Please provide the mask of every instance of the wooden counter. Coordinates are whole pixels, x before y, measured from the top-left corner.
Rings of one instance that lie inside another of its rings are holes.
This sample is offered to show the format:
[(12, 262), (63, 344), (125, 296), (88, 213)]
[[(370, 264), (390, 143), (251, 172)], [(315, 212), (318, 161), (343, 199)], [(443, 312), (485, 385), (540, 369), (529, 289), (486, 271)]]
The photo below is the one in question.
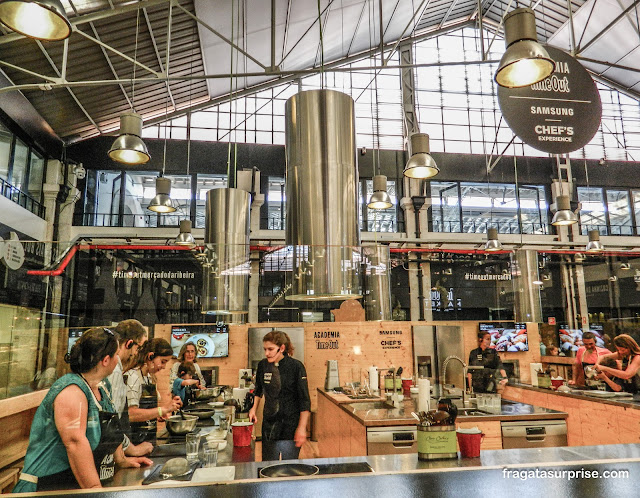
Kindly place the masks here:
[(506, 399), (524, 403), (533, 404), (554, 410), (561, 410), (567, 413), (568, 440), (569, 446), (578, 446), (604, 444), (640, 443), (640, 403), (632, 400), (624, 401), (620, 400), (598, 399), (581, 394), (563, 393), (526, 385), (509, 386), (505, 388), (502, 397)]
[[(367, 428), (398, 426), (416, 426), (416, 421), (410, 413), (416, 410), (415, 400), (411, 398), (405, 399), (399, 408), (391, 408), (381, 407), (378, 400), (350, 400), (344, 403), (343, 396), (318, 389), (317, 437), (319, 454), (323, 458), (339, 456), (358, 456), (367, 455)], [(560, 420), (567, 418), (566, 412), (525, 403), (508, 401), (503, 403), (500, 413), (471, 416), (458, 416), (456, 426), (463, 428), (479, 427), (485, 434), (481, 449), (502, 449), (501, 421)]]

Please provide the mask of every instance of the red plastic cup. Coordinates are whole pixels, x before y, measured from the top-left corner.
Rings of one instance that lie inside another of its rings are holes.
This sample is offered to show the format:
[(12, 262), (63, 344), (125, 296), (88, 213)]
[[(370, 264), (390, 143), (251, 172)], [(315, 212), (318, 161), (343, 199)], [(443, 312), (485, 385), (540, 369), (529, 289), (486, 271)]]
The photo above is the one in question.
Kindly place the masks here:
[(232, 424), (233, 443), (235, 447), (245, 447), (251, 445), (251, 437), (253, 429), (253, 423), (249, 422), (236, 422)]
[(462, 458), (474, 458), (480, 456), (480, 448), (484, 433), (465, 433), (457, 432), (457, 438)]
[(402, 381), (402, 385), (403, 393), (406, 396), (410, 396), (410, 389), (412, 385), (412, 380), (411, 378), (405, 379), (403, 377)]

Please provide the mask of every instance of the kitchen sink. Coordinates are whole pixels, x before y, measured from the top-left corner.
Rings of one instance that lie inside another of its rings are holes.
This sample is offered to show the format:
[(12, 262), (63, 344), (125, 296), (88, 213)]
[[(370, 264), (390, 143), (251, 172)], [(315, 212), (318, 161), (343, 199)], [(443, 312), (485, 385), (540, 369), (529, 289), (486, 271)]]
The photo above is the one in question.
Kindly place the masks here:
[(475, 416), (488, 415), (491, 413), (481, 410), (479, 410), (475, 408), (459, 408), (458, 411), (458, 416)]
[(383, 401), (362, 401), (364, 402), (349, 403), (350, 406), (357, 410), (362, 410), (383, 409), (394, 409), (393, 405), (391, 405)]

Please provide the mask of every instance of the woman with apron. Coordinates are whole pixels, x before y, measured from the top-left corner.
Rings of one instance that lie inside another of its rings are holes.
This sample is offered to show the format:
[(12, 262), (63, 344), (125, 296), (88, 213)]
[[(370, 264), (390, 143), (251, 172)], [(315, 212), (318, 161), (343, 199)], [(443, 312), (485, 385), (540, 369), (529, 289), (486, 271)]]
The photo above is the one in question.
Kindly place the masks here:
[(137, 367), (129, 371), (127, 377), (127, 400), (130, 424), (131, 428), (130, 435), (131, 442), (136, 445), (146, 441), (155, 443), (158, 418), (168, 418), (172, 413), (180, 408), (182, 404), (178, 396), (168, 397), (163, 403), (157, 390), (155, 374), (164, 369), (173, 356), (173, 351), (169, 343), (165, 339), (155, 338), (146, 342), (139, 355)]
[(249, 420), (254, 423), (258, 420), (256, 413), (262, 399), (264, 398), (264, 406), (262, 428), (262, 461), (298, 459), (300, 448), (307, 439), (306, 428), (310, 412), (310, 399), (308, 389), (306, 370), (302, 362), (292, 358), (293, 347), (287, 334), (281, 331), (271, 331), (263, 337), (263, 346), (266, 358), (260, 361), (257, 370), (254, 403), (249, 412)]
[(500, 384), (505, 385), (508, 380), (499, 356), (496, 350), (490, 347), (491, 341), (491, 335), (486, 331), (480, 331), (478, 334), (478, 347), (470, 352), (468, 364), (470, 366), (483, 367), (480, 369), (475, 369), (468, 372), (468, 380), (474, 392), (481, 393), (495, 393), (499, 384), (496, 380), (496, 372), (499, 372), (502, 377)]
[[(27, 492), (100, 487), (115, 474), (115, 464), (132, 467), (151, 464), (147, 458), (125, 458), (121, 448), (123, 434), (106, 389), (100, 383), (112, 372), (117, 362), (117, 341), (113, 332), (103, 328), (94, 328), (86, 331), (73, 347), (68, 359), (73, 373), (63, 376), (54, 383), (38, 408), (34, 417), (23, 471), (13, 492)], [(86, 465), (92, 460), (95, 465)]]
[[(614, 338), (613, 342), (616, 348), (616, 352), (608, 355), (599, 356), (595, 365), (597, 370), (616, 377), (622, 381), (622, 388), (625, 392), (636, 393), (640, 392), (640, 347), (632, 337), (626, 334), (621, 334)], [(600, 363), (606, 358), (611, 358), (615, 360), (621, 360), (623, 368), (619, 369), (605, 366)]]

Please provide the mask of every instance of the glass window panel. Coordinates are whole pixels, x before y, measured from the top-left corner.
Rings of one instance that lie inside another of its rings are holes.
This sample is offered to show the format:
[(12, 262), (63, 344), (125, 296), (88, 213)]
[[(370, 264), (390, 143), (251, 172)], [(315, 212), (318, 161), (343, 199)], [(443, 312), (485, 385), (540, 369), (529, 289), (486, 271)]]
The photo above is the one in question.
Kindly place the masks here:
[(578, 195), (578, 201), (582, 203), (580, 214), (581, 231), (582, 235), (586, 235), (589, 230), (598, 229), (602, 235), (608, 235), (607, 227), (605, 206), (603, 192), (601, 188), (587, 187), (578, 187), (577, 191)]
[(16, 139), (12, 169), (11, 173), (11, 177), (9, 181), (12, 185), (18, 189), (23, 190), (25, 186), (24, 183), (26, 176), (28, 161), (29, 149), (27, 145), (19, 139)]
[(11, 147), (13, 139), (12, 133), (8, 130), (0, 123), (0, 177), (4, 180), (8, 180), (9, 163), (11, 152)]
[(42, 186), (45, 164), (44, 158), (36, 152), (32, 150), (30, 159), (28, 193), (32, 198), (41, 203)]
[(607, 201), (607, 209), (609, 213), (609, 220), (611, 231), (611, 235), (633, 235), (633, 231), (629, 193), (627, 190), (617, 190), (607, 189), (606, 193)]
[(200, 174), (197, 175), (196, 196), (196, 217), (194, 225), (195, 228), (205, 228), (206, 195), (209, 190), (216, 188), (226, 188), (227, 184), (227, 179), (226, 175)]

